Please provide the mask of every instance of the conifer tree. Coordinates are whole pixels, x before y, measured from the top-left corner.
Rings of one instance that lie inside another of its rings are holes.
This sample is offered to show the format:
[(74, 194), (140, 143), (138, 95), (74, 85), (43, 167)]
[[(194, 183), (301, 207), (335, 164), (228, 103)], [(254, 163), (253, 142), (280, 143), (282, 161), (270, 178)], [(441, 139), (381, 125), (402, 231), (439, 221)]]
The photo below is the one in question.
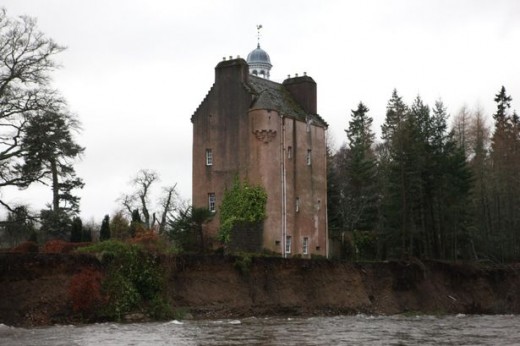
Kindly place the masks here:
[(377, 219), (377, 214), (376, 167), (375, 157), (372, 146), (373, 145), (375, 136), (371, 128), (373, 119), (367, 115), (369, 110), (361, 101), (357, 109), (352, 111), (352, 117), (346, 131), (349, 142), (349, 149), (347, 159), (345, 175), (347, 186), (346, 191), (342, 191), (345, 198), (344, 203), (348, 204), (347, 219), (347, 229), (351, 231), (356, 230), (373, 230)]
[(71, 232), (70, 241), (73, 242), (79, 242), (83, 241), (83, 228), (81, 219), (78, 217), (74, 217), (72, 221), (71, 228)]
[[(79, 197), (73, 194), (73, 190), (83, 188), (84, 184), (82, 179), (77, 177), (73, 164), (85, 149), (77, 144), (73, 137), (73, 133), (80, 126), (73, 116), (67, 113), (44, 112), (31, 118), (24, 134), (22, 146), (25, 152), (25, 161), (23, 166), (24, 176), (34, 176), (34, 179), (46, 184), (50, 184), (52, 191), (52, 202), (49, 211), (55, 214), (51, 219), (62, 220), (69, 219), (79, 212)], [(64, 227), (60, 224), (50, 225), (51, 228)]]
[(494, 256), (501, 260), (514, 259), (520, 252), (520, 243), (519, 238), (516, 234), (520, 225), (520, 193), (518, 173), (520, 166), (520, 156), (518, 152), (520, 138), (518, 131), (518, 116), (510, 111), (512, 98), (508, 95), (503, 85), (495, 98), (497, 109), (493, 116), (495, 123), (494, 131), (491, 141), (491, 157), (493, 179), (492, 200), (492, 220), (491, 224), (493, 240), (497, 245), (494, 250)]
[(110, 227), (110, 222), (109, 215), (105, 215), (105, 216), (102, 222), (100, 232), (100, 241), (102, 241), (107, 240), (111, 238)]
[(383, 186), (382, 221), (381, 225), (384, 238), (384, 246), (391, 256), (405, 256), (408, 251), (411, 228), (409, 224), (411, 219), (408, 180), (406, 169), (407, 156), (405, 151), (408, 145), (409, 131), (406, 121), (409, 111), (402, 99), (394, 88), (392, 96), (387, 105), (385, 122), (382, 126), (382, 153), (379, 155), (387, 160), (379, 163), (380, 173), (384, 178), (381, 182)]

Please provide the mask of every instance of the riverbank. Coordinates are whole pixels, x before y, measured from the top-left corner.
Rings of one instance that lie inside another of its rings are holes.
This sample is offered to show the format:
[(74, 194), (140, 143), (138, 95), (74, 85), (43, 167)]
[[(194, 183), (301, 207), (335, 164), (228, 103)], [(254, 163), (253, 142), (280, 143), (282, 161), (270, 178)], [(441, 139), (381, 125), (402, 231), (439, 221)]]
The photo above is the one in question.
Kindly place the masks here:
[[(159, 265), (164, 266), (167, 283), (167, 296), (174, 310), (195, 318), (213, 318), (273, 315), (329, 315), (359, 313), (378, 314), (422, 313), (426, 314), (479, 313), (491, 314), (520, 313), (520, 264), (497, 266), (426, 261), (367, 263), (354, 263), (324, 260), (285, 259), (273, 257), (241, 257), (210, 255), (205, 256), (162, 256)], [(106, 269), (96, 256), (85, 254), (0, 253), (0, 323), (19, 326), (31, 326), (82, 322), (81, 317), (73, 313), (69, 287), (72, 276), (87, 268), (102, 273)], [(133, 316), (140, 319), (148, 318), (137, 313)]]

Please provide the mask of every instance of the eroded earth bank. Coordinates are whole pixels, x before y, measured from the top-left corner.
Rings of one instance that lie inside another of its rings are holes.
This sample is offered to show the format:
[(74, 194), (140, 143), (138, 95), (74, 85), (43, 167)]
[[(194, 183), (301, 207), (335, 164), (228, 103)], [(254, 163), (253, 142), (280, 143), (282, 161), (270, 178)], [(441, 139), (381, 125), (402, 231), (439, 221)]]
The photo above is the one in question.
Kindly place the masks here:
[[(194, 318), (213, 318), (270, 315), (324, 315), (357, 313), (380, 314), (419, 313), (431, 314), (448, 313), (520, 313), (520, 265), (508, 265), (498, 266), (426, 261), (367, 263), (357, 263), (323, 260), (286, 259), (269, 257), (253, 257), (249, 262), (242, 257), (216, 256), (182, 256), (162, 257), (159, 264), (165, 268), (168, 300), (174, 309), (181, 310)], [(75, 274), (87, 268), (104, 273), (104, 265), (96, 256), (85, 254), (0, 253), (0, 323), (21, 326), (47, 325), (57, 323), (73, 323), (85, 321), (73, 313), (70, 295), (70, 281)]]

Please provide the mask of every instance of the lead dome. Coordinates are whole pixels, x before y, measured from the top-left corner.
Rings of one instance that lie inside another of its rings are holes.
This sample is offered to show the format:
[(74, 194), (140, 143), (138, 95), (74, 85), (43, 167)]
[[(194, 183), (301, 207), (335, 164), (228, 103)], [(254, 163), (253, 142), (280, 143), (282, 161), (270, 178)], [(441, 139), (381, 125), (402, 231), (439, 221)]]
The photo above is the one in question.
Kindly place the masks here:
[(272, 66), (268, 53), (260, 47), (260, 44), (258, 44), (256, 49), (250, 52), (247, 57), (247, 62), (249, 66), (249, 73), (253, 75), (261, 77), (269, 80), (270, 74), (270, 70)]

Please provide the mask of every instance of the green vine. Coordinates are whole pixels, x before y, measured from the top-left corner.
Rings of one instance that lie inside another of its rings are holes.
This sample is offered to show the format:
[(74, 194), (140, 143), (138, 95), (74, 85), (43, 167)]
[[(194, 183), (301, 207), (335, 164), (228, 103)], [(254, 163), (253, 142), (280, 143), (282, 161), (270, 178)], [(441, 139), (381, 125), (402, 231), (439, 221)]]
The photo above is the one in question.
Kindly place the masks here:
[(263, 187), (250, 185), (246, 182), (242, 182), (237, 178), (234, 182), (232, 187), (224, 193), (222, 204), (220, 208), (220, 225), (218, 237), (220, 241), (226, 244), (230, 242), (232, 229), (237, 225), (242, 224), (253, 224), (261, 221), (266, 218), (266, 212), (265, 208), (267, 200), (267, 194)]
[(125, 243), (115, 240), (109, 240), (81, 248), (78, 252), (95, 253), (100, 255), (102, 263), (106, 266), (106, 276), (102, 286), (107, 299), (105, 306), (99, 313), (102, 317), (112, 320), (121, 320), (125, 315), (134, 311), (146, 311), (149, 316), (160, 319), (168, 318), (170, 308), (166, 299), (166, 279), (164, 271), (159, 264), (158, 259), (155, 255), (144, 250), (138, 245)]

